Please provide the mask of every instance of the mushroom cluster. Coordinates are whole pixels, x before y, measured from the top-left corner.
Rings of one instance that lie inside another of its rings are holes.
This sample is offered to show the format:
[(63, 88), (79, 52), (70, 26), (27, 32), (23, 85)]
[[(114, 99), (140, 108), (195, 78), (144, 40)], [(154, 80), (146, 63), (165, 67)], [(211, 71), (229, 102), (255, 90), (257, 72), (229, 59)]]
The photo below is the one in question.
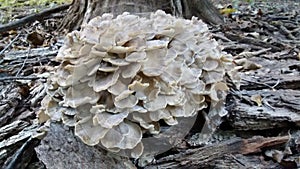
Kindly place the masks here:
[(112, 152), (128, 152), (130, 157), (137, 158), (142, 154), (144, 149), (142, 141), (144, 135), (156, 135), (161, 133), (161, 124), (172, 126), (178, 124), (177, 118), (196, 116), (197, 112), (209, 106), (215, 109), (222, 116), (226, 114), (223, 105), (227, 89), (224, 79), (226, 69), (231, 63), (222, 52), (216, 41), (212, 39), (206, 24), (196, 18), (189, 20), (174, 17), (161, 11), (157, 11), (147, 18), (125, 13), (114, 18), (112, 14), (104, 14), (103, 16), (94, 18), (79, 31), (73, 31), (67, 35), (64, 46), (60, 50), (55, 60), (61, 63), (51, 75), (48, 83), (47, 96), (43, 99), (41, 112), (47, 114), (53, 121), (61, 121), (66, 125), (75, 127), (75, 134), (87, 145), (99, 145)]

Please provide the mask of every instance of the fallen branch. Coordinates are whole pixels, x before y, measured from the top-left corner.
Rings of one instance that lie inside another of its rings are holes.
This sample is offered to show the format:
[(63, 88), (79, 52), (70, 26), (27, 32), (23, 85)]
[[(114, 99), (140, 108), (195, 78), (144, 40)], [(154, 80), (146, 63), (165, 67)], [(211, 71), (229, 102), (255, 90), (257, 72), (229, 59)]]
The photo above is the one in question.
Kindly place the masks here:
[(264, 148), (282, 144), (287, 143), (290, 138), (289, 136), (275, 137), (271, 137), (267, 138), (259, 136), (260, 137), (255, 137), (247, 139), (237, 138), (232, 139), (221, 143), (217, 143), (212, 145), (194, 149), (189, 149), (184, 152), (175, 155), (171, 155), (158, 160), (152, 165), (146, 168), (175, 168), (195, 168), (195, 166), (202, 166), (208, 163), (213, 160), (217, 159), (229, 154), (248, 154), (260, 152), (262, 148)]
[(224, 50), (236, 50), (243, 49), (245, 51), (249, 51), (250, 49), (255, 50), (259, 50), (266, 49), (260, 46), (257, 46), (250, 44), (234, 43), (227, 43), (225, 44), (224, 42)]
[[(8, 45), (5, 46), (5, 47), (0, 53), (1, 56), (14, 42), (19, 38), (20, 34), (19, 34), (12, 40), (11, 41)], [(1, 62), (2, 62), (2, 61), (1, 60)]]
[(279, 78), (275, 84), (273, 84), (269, 85), (269, 84), (261, 82), (249, 80), (247, 79), (245, 79), (244, 78), (240, 80), (248, 82), (251, 84), (254, 84), (263, 86), (268, 88), (274, 90), (277, 85), (278, 87), (278, 85), (280, 82)]
[(25, 77), (19, 77), (21, 76), (17, 77), (13, 77), (7, 76), (9, 77), (4, 77), (0, 78), (0, 81), (8, 81), (23, 80), (31, 80), (42, 79), (46, 79), (42, 77), (37, 77), (33, 76), (29, 77), (31, 76)]
[(279, 27), (283, 34), (287, 36), (289, 39), (293, 40), (297, 39), (293, 34), (292, 36), (292, 32), (287, 29), (284, 25), (280, 25)]
[(36, 14), (32, 14), (25, 17), (19, 20), (3, 25), (0, 26), (0, 33), (1, 33), (17, 28), (22, 26), (28, 23), (31, 23), (35, 21), (36, 20), (41, 20), (45, 17), (53, 13), (56, 13), (65, 10), (69, 8), (70, 4), (65, 4), (49, 9), (48, 9)]
[(232, 41), (223, 35), (221, 34), (216, 33), (212, 33), (212, 35), (214, 38), (223, 40), (225, 42), (232, 42)]
[(27, 164), (29, 160), (30, 161), (34, 154), (34, 147), (36, 147), (40, 141), (38, 139), (30, 137), (22, 146), (22, 147), (17, 150), (13, 156), (11, 160), (8, 164), (5, 169), (10, 169), (21, 168), (24, 166), (26, 166), (26, 162)]
[(25, 60), (24, 60), (22, 65), (20, 69), (18, 71), (16, 75), (17, 78), (18, 76), (24, 67), (28, 58), (29, 54), (31, 50), (31, 47), (29, 47)]
[(235, 59), (240, 58), (248, 58), (260, 55), (261, 54), (265, 53), (270, 50), (272, 49), (270, 48), (266, 48), (268, 49), (262, 49), (257, 51), (249, 52), (243, 52), (234, 57)]
[(242, 43), (251, 44), (259, 46), (266, 48), (271, 48), (272, 53), (273, 52), (276, 52), (281, 50), (281, 48), (273, 45), (271, 44), (258, 39), (251, 38), (240, 36), (242, 35), (238, 35), (231, 33), (227, 32), (226, 31), (225, 36), (231, 40), (238, 41), (236, 42)]

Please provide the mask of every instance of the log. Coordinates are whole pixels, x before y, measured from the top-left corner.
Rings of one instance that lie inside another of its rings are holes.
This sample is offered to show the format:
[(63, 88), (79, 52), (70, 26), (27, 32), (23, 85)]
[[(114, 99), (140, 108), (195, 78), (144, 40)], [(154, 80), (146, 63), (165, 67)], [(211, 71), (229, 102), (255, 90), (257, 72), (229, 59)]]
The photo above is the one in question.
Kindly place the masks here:
[[(277, 128), (288, 128), (293, 126), (298, 127), (300, 126), (300, 113), (299, 115), (300, 107), (300, 92), (296, 90), (292, 90), (288, 89), (284, 90), (280, 89), (275, 91), (271, 90), (267, 90), (259, 91), (255, 90), (241, 91), (242, 99), (236, 100), (236, 104), (230, 110), (232, 113), (228, 119), (232, 127), (238, 130), (265, 130)], [(253, 95), (259, 95), (263, 98), (262, 105), (258, 106), (255, 102), (250, 99)], [(251, 104), (246, 104), (244, 99), (247, 99)]]
[(185, 150), (179, 153), (180, 154), (170, 155), (158, 160), (146, 169), (163, 168), (198, 168), (199, 166), (204, 167), (208, 167), (210, 162), (214, 160), (220, 159), (226, 155), (239, 154), (248, 154), (253, 153), (260, 152), (262, 148), (281, 144), (285, 143), (289, 140), (289, 136), (285, 136), (281, 137), (266, 138), (262, 137), (254, 137), (249, 139), (233, 138), (229, 140), (222, 142), (203, 147), (199, 148)]
[(37, 20), (41, 20), (50, 15), (54, 13), (56, 13), (65, 10), (69, 8), (70, 4), (65, 4), (67, 5), (62, 5), (49, 9), (43, 11), (39, 13), (29, 15), (22, 18), (18, 20), (4, 25), (0, 25), (0, 33), (1, 33), (24, 26), (26, 24), (31, 23)]

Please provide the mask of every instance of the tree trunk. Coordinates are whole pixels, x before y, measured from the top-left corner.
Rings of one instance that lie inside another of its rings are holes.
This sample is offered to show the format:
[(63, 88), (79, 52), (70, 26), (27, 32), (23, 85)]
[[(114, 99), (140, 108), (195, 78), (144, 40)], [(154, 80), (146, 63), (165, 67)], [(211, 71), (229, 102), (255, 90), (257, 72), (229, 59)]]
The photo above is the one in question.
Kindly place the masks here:
[(138, 14), (153, 12), (159, 9), (163, 10), (167, 13), (175, 15), (179, 17), (190, 18), (193, 16), (196, 16), (205, 21), (209, 23), (216, 24), (221, 24), (224, 22), (222, 17), (213, 5), (209, 0), (163, 0), (159, 1), (153, 0), (142, 0), (138, 1), (132, 0), (73, 0), (73, 3), (69, 10), (67, 15), (64, 19), (60, 27), (60, 30), (65, 29), (68, 31), (79, 29), (81, 24), (87, 23), (91, 19), (104, 13), (112, 13), (116, 15), (120, 14), (124, 12), (128, 12)]

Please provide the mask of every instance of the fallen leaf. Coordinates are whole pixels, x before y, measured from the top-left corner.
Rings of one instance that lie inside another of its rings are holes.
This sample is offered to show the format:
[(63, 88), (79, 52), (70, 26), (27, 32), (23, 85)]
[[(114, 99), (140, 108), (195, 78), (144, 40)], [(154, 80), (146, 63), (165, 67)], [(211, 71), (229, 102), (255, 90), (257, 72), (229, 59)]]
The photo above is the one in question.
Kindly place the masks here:
[(39, 46), (43, 45), (44, 40), (44, 36), (43, 38), (42, 34), (39, 33), (35, 31), (33, 32), (29, 34), (28, 33), (27, 40), (27, 41), (35, 46)]
[(8, 33), (11, 35), (12, 35), (19, 33), (15, 30), (10, 30)]
[(284, 153), (282, 151), (276, 150), (269, 150), (265, 152), (265, 155), (272, 158), (278, 162), (279, 164), (281, 162), (284, 156)]
[(232, 8), (223, 8), (225, 9), (221, 9), (220, 12), (222, 15), (228, 15), (233, 13), (237, 11), (236, 9)]
[(235, 65), (242, 66), (244, 70), (256, 70), (262, 67), (262, 66), (256, 63), (245, 58), (241, 58), (243, 59), (237, 59), (233, 61), (237, 64)]
[(260, 18), (263, 14), (264, 14), (261, 9), (258, 9), (257, 14)]
[(22, 97), (25, 98), (29, 95), (29, 86), (27, 85), (20, 85), (19, 88), (19, 90), (18, 90)]
[(45, 122), (51, 118), (43, 111), (41, 110), (37, 113), (37, 117), (39, 118), (37, 118), (39, 123), (40, 123), (40, 124)]
[(251, 98), (251, 100), (255, 102), (259, 107), (262, 106), (262, 99), (261, 95), (252, 95)]

